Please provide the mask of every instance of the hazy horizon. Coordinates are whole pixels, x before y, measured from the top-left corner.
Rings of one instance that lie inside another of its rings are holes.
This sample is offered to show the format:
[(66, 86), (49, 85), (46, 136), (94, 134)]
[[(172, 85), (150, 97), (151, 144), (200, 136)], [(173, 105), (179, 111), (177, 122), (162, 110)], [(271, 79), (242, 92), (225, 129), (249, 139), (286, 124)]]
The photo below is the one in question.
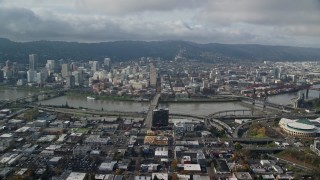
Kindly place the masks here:
[(243, 0), (239, 1), (225, 0), (205, 0), (201, 1), (191, 0), (178, 0), (174, 1), (166, 0), (119, 0), (115, 1), (109, 0), (48, 0), (44, 1), (28, 0), (0, 0), (0, 19), (2, 23), (0, 27), (0, 36), (18, 42), (26, 42), (44, 40), (52, 41), (83, 42), (87, 43), (121, 41), (188, 41), (203, 44), (210, 43), (275, 45), (320, 48), (320, 0), (303, 1), (297, 0)]

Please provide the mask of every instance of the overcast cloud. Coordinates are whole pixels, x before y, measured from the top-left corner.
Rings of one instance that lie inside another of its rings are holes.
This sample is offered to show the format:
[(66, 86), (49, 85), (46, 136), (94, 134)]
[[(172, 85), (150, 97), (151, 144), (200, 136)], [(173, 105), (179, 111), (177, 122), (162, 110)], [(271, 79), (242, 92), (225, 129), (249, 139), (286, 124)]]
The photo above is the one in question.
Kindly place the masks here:
[(275, 45), (286, 45), (316, 47), (320, 47), (320, 0), (314, 0), (115, 0), (9, 0), (0, 0), (0, 36), (16, 41), (51, 40), (57, 40), (87, 42), (94, 42), (124, 40), (182, 40), (203, 43), (215, 42), (222, 43), (249, 43)]

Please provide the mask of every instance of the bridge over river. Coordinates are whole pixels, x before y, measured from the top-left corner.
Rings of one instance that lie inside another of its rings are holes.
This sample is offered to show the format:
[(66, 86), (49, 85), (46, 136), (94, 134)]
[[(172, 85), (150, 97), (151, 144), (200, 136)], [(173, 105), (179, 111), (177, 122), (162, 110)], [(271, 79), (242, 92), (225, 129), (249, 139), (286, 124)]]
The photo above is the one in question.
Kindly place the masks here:
[(247, 102), (252, 104), (253, 105), (260, 105), (265, 108), (266, 107), (270, 107), (272, 108), (288, 110), (288, 111), (296, 109), (295, 107), (288, 106), (270, 102), (266, 100), (257, 99), (246, 97), (241, 97), (241, 99), (243, 102)]

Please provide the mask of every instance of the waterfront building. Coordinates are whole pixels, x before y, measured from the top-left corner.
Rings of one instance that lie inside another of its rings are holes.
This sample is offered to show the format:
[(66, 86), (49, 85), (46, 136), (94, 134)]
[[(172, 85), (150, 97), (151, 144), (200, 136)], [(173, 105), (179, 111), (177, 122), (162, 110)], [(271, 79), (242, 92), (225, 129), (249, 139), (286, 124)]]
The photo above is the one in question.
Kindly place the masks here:
[(47, 69), (43, 68), (40, 72), (36, 73), (36, 82), (39, 84), (43, 83), (47, 80), (48, 74), (48, 73)]
[(202, 83), (202, 88), (208, 88), (209, 81), (207, 80), (203, 80)]
[(41, 84), (43, 83), (44, 79), (43, 74), (41, 72), (37, 72), (36, 75), (36, 83)]
[(36, 80), (37, 75), (36, 71), (32, 70), (28, 70), (27, 73), (27, 79), (28, 83), (32, 83), (37, 81)]
[(71, 75), (72, 76), (67, 76), (66, 79), (66, 87), (71, 88), (73, 88), (75, 85), (75, 77)]
[(27, 80), (27, 71), (18, 71), (17, 75), (17, 79), (23, 79)]
[(83, 86), (84, 84), (84, 77), (83, 77), (84, 75), (82, 70), (80, 70), (72, 72), (72, 76), (74, 76), (75, 82), (75, 86)]
[(169, 110), (167, 109), (157, 109), (153, 110), (152, 122), (152, 126), (155, 127), (159, 127), (168, 126), (169, 116)]
[(191, 87), (192, 93), (194, 94), (198, 94), (196, 93), (200, 92), (200, 85), (196, 83), (193, 83)]
[(285, 118), (282, 118), (279, 123), (279, 125), (282, 131), (291, 136), (300, 137), (313, 137), (318, 136), (320, 132), (320, 128), (315, 125), (320, 123), (320, 118), (313, 120), (305, 119), (301, 119), (293, 120)]
[(13, 63), (12, 64), (10, 60), (7, 60), (5, 64), (6, 64), (3, 68), (2, 70), (3, 78), (9, 80), (15, 78), (17, 78), (18, 72), (18, 66), (16, 62)]

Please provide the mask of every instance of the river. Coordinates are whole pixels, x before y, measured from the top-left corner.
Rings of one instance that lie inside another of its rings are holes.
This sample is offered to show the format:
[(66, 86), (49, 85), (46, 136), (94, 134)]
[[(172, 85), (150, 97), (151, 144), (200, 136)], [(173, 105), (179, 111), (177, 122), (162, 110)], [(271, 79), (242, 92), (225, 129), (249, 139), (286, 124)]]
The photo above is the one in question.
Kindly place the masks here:
[[(93, 100), (89, 101), (84, 97), (78, 97), (63, 96), (55, 98), (49, 100), (39, 101), (43, 105), (54, 105), (58, 106), (67, 104), (71, 107), (80, 108), (78, 107), (87, 108), (101, 110), (102, 108), (107, 111), (139, 112), (146, 111), (148, 110), (149, 104), (148, 102), (137, 102), (125, 101), (103, 100)], [(250, 107), (240, 102), (221, 102), (217, 103), (163, 103), (159, 104), (159, 108), (169, 108), (169, 111), (173, 113), (191, 114), (198, 115), (207, 115), (216, 112), (226, 110), (245, 109), (249, 109)], [(15, 99), (26, 96), (33, 93), (26, 90), (12, 89), (0, 89), (0, 100)], [(279, 104), (290, 104), (290, 100), (296, 97), (301, 92), (306, 92), (304, 91), (298, 91), (300, 92), (283, 94), (268, 97), (268, 101)], [(310, 90), (309, 95), (309, 99), (319, 97), (319, 92), (317, 91)], [(316, 85), (315, 88), (320, 87), (320, 85)]]
[(32, 94), (34, 92), (32, 92), (25, 90), (20, 90), (15, 88), (12, 88), (8, 89), (0, 89), (0, 100), (13, 100), (23, 97), (25, 97)]
[[(49, 100), (39, 101), (43, 105), (54, 105), (58, 106), (67, 104), (71, 107), (80, 108), (78, 107), (87, 108), (101, 110), (102, 108), (107, 111), (139, 112), (147, 111), (149, 107), (149, 102), (137, 102), (125, 101), (103, 100), (88, 100), (84, 97), (61, 96)], [(170, 112), (175, 113), (191, 114), (200, 115), (207, 115), (218, 111), (240, 109), (248, 109), (248, 106), (243, 105), (241, 102), (225, 102), (221, 103), (164, 103), (159, 105), (160, 108), (169, 108)], [(1, 89), (0, 92), (1, 96), (0, 100), (15, 99), (26, 96), (32, 93), (25, 90), (13, 89)]]
[[(39, 102), (43, 105), (65, 105), (66, 103), (70, 106), (78, 108), (79, 107), (95, 109), (99, 110), (103, 108), (105, 110), (112, 111), (135, 112), (139, 112), (146, 111), (149, 106), (149, 102), (135, 102), (125, 101), (103, 100), (87, 100), (86, 98), (78, 97), (62, 96), (60, 97)], [(243, 109), (250, 109), (245, 106), (240, 102), (224, 102), (222, 103), (163, 103), (159, 104), (159, 108), (169, 108), (169, 111), (173, 113), (178, 113), (200, 115), (208, 115), (214, 112), (226, 110)]]
[[(290, 93), (275, 95), (273, 96), (269, 96), (267, 99), (267, 101), (278, 104), (286, 105), (291, 103), (291, 99), (295, 98), (299, 96), (299, 94), (303, 93), (306, 94), (306, 90), (301, 90), (301, 91)], [(307, 99), (312, 99), (319, 98), (319, 91), (311, 90), (309, 90), (309, 98)], [(318, 85), (314, 85), (313, 88), (320, 88), (320, 84), (316, 84)]]
[(49, 100), (45, 100), (40, 102), (42, 105), (54, 105), (58, 106), (62, 105), (66, 105), (66, 103), (71, 107), (80, 108), (78, 107), (101, 110), (103, 107), (103, 110), (110, 111), (132, 112), (140, 112), (145, 111), (149, 108), (149, 103), (147, 102), (138, 102), (126, 101), (106, 100), (89, 100), (85, 97), (59, 96), (61, 97), (54, 98)]

